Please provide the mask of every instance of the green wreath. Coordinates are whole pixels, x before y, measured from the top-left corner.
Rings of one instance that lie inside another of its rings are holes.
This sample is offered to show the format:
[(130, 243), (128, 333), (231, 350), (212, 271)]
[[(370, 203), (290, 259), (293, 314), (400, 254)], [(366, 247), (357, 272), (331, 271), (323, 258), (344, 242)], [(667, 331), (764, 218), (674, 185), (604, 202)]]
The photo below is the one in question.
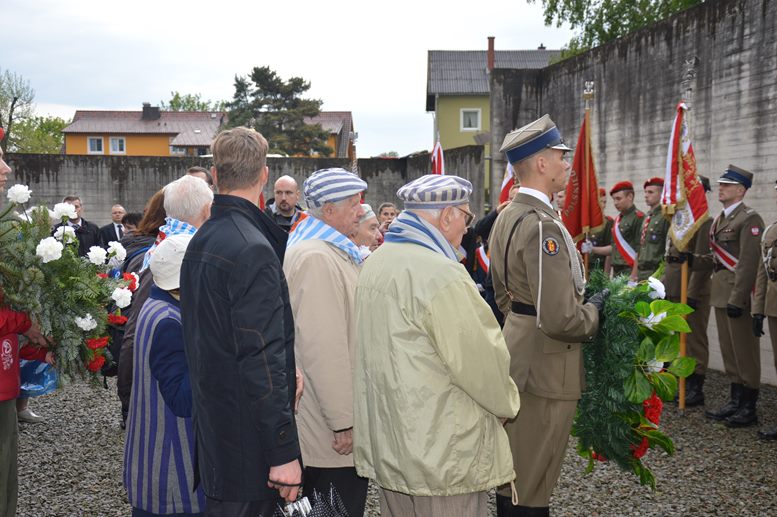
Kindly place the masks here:
[(588, 461), (587, 472), (591, 472), (597, 461), (612, 461), (622, 468), (637, 475), (641, 483), (655, 489), (655, 477), (641, 459), (650, 448), (660, 447), (670, 455), (674, 453), (673, 441), (659, 429), (663, 401), (673, 400), (678, 389), (678, 378), (690, 376), (695, 366), (695, 359), (680, 356), (680, 333), (691, 331), (683, 317), (693, 311), (689, 306), (664, 300), (664, 287), (657, 279), (652, 278), (635, 286), (628, 286), (626, 276), (610, 280), (600, 271), (593, 271), (587, 289), (590, 295), (607, 288), (611, 291), (604, 308), (604, 320), (594, 341), (584, 346), (584, 358), (586, 374), (586, 388), (579, 403), (572, 433), (578, 439), (577, 452)]

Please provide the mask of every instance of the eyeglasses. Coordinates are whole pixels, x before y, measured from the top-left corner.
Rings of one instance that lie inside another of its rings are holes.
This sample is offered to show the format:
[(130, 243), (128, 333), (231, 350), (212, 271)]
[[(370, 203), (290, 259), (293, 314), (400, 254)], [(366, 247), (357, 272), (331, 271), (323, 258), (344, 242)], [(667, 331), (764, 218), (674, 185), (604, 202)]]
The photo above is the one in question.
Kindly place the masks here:
[(460, 208), (457, 206), (453, 207), (465, 214), (465, 226), (469, 227), (474, 220), (476, 215), (464, 209)]

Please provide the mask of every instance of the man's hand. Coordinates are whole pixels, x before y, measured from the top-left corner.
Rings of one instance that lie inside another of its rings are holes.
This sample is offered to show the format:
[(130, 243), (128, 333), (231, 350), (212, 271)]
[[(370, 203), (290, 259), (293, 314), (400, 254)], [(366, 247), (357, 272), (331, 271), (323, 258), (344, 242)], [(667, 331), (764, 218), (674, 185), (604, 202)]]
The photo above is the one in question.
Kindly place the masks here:
[(726, 312), (728, 317), (731, 318), (737, 318), (741, 317), (744, 313), (744, 310), (740, 307), (730, 304), (728, 304), (726, 308)]
[(753, 314), (752, 330), (755, 337), (759, 338), (764, 335), (763, 327), (763, 323), (766, 315), (760, 314)]
[(334, 439), (332, 445), (333, 449), (337, 452), (342, 455), (346, 455), (352, 452), (353, 445), (353, 441), (352, 428), (339, 432), (334, 432)]
[(55, 356), (53, 352), (50, 351), (46, 353), (45, 358), (45, 362), (51, 366), (55, 366)]
[(281, 497), (288, 502), (294, 502), (297, 498), (298, 492), (302, 482), (302, 471), (299, 463), (296, 459), (284, 465), (270, 467), (268, 483), (268, 487), (277, 489)]
[(39, 326), (37, 323), (33, 322), (30, 328), (23, 334), (30, 342), (44, 347), (48, 347), (48, 343), (46, 339), (42, 334)]
[(586, 254), (590, 254), (593, 250), (593, 244), (590, 240), (586, 240), (582, 242), (581, 247), (581, 253)]
[(294, 412), (297, 413), (299, 408), (299, 403), (303, 393), (304, 389), (304, 381), (302, 373), (299, 368), (296, 368), (296, 388), (294, 406)]

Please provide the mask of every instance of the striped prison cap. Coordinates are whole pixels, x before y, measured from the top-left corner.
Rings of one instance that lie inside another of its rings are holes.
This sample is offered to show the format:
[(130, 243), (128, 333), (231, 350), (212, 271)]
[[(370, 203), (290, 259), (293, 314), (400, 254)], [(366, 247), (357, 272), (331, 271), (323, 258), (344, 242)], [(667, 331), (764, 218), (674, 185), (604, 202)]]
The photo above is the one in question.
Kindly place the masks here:
[(303, 182), (303, 195), (308, 206), (315, 207), (320, 207), (329, 202), (337, 202), (357, 194), (367, 189), (368, 184), (354, 174), (342, 168), (330, 168), (316, 171), (308, 178)]
[(404, 201), (405, 209), (435, 209), (468, 203), (472, 190), (472, 184), (465, 179), (451, 175), (437, 175), (429, 174), (421, 177), (401, 187), (397, 192), (397, 196)]
[(361, 206), (364, 211), (364, 215), (360, 218), (360, 222), (363, 222), (371, 218), (373, 218), (377, 217), (374, 211), (371, 206), (372, 205), (366, 204), (361, 204)]

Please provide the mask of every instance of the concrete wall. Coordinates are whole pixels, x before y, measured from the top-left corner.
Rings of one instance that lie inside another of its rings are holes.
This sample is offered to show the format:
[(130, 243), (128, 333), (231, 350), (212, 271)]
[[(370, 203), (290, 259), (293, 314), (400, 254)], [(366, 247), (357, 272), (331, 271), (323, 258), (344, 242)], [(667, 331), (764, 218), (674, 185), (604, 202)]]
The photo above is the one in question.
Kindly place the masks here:
[[(120, 203), (129, 211), (142, 212), (145, 203), (159, 188), (183, 175), (188, 168), (194, 165), (210, 167), (210, 159), (191, 157), (131, 157), (10, 154), (5, 157), (13, 170), (7, 186), (19, 183), (28, 185), (33, 191), (32, 203), (52, 206), (66, 195), (73, 194), (80, 196), (84, 205), (83, 217), (99, 225), (107, 224), (110, 220), (110, 209), (113, 204)], [(427, 152), (394, 160), (374, 158), (358, 160), (359, 173), (369, 186), (365, 199), (375, 207), (385, 201), (397, 202), (396, 191), (403, 184), (430, 172), (430, 157)], [(483, 204), (482, 190), (484, 154), (481, 146), (469, 146), (445, 151), (446, 166), (449, 171), (472, 181), (475, 187), (471, 205), (474, 212), (481, 213)], [(272, 185), (280, 175), (291, 175), (301, 184), (315, 170), (332, 167), (351, 168), (348, 159), (328, 158), (269, 158), (270, 180), (265, 188), (265, 199), (272, 198)], [(6, 196), (0, 196), (0, 206), (5, 204)]]
[[(670, 131), (676, 105), (684, 93), (682, 82), (685, 59), (698, 56), (697, 74), (693, 82), (691, 130), (699, 172), (715, 180), (730, 162), (755, 173), (754, 185), (744, 200), (763, 216), (767, 224), (777, 219), (774, 186), (777, 161), (777, 2), (773, 0), (720, 0), (706, 2), (665, 21), (571, 59), (537, 71), (493, 70), (491, 83), (492, 157), (498, 170), (504, 163), (504, 157), (497, 152), (506, 133), (527, 123), (545, 113), (549, 113), (569, 142), (575, 143), (585, 110), (582, 95), (585, 81), (594, 81), (596, 90), (592, 115), (592, 142), (599, 181), (605, 187), (627, 178), (639, 186), (650, 176), (663, 175)], [(763, 379), (777, 385), (777, 378), (769, 338), (761, 339)], [(710, 326), (712, 365), (722, 367), (714, 320)], [(714, 193), (710, 199), (711, 213), (718, 214), (721, 208)], [(645, 207), (640, 193), (637, 197), (639, 208)]]

